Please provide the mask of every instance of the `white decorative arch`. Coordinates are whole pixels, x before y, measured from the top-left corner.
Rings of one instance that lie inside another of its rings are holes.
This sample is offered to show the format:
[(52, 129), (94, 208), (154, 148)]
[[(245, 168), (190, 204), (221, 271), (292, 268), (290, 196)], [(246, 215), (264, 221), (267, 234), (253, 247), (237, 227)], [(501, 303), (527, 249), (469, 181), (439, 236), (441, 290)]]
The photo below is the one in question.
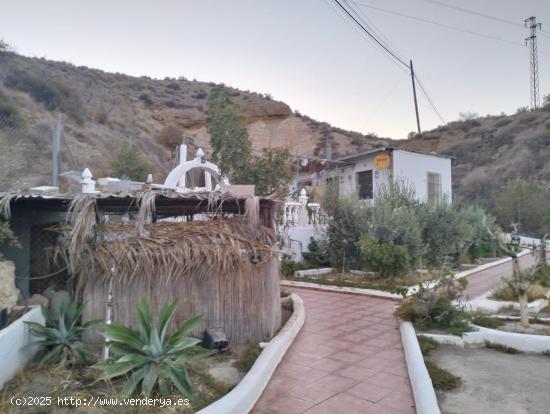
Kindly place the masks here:
[(175, 188), (176, 190), (187, 191), (192, 190), (185, 186), (185, 177), (188, 172), (194, 169), (204, 170), (206, 187), (208, 190), (212, 190), (212, 176), (217, 180), (221, 190), (225, 192), (226, 188), (229, 183), (226, 177), (223, 176), (218, 166), (206, 160), (205, 154), (201, 148), (198, 148), (195, 159), (184, 162), (174, 168), (168, 175), (164, 183), (164, 187)]

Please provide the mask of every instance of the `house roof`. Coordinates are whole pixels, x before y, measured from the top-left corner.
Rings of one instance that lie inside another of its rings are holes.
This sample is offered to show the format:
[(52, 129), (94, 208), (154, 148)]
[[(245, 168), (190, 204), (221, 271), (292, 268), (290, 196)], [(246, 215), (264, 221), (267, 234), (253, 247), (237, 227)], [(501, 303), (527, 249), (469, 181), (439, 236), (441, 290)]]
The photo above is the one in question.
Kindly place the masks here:
[[(155, 202), (158, 215), (180, 215), (202, 213), (214, 210), (227, 213), (242, 214), (245, 210), (245, 204), (247, 197), (235, 196), (229, 193), (190, 193), (184, 194), (169, 190), (157, 191)], [(3, 198), (8, 197), (10, 205), (42, 210), (67, 212), (71, 201), (75, 198), (74, 194), (61, 193), (52, 191), (42, 194), (38, 194), (30, 192), (6, 193), (0, 193), (0, 205)], [(98, 192), (89, 196), (96, 198), (99, 209), (105, 213), (113, 213), (117, 214), (137, 211), (139, 207), (139, 198), (141, 191), (133, 191), (129, 192)], [(272, 199), (260, 197), (260, 208), (270, 208), (276, 201)]]
[(429, 153), (393, 147), (379, 147), (370, 150), (354, 154), (353, 154), (338, 158), (337, 161), (344, 162), (350, 162), (355, 160), (360, 159), (366, 156), (377, 153), (387, 151), (391, 152), (395, 150), (420, 154), (422, 155), (453, 159), (456, 158), (451, 156), (433, 153)]

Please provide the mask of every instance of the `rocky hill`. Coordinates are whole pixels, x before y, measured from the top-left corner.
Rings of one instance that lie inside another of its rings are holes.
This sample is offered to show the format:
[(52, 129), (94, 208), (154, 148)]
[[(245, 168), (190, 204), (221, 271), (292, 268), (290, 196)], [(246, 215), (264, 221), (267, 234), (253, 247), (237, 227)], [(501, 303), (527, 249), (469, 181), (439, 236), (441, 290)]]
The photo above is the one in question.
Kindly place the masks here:
[[(206, 127), (208, 93), (215, 84), (181, 79), (154, 80), (146, 77), (132, 77), (43, 59), (29, 58), (10, 53), (0, 55), (0, 124), (0, 189), (19, 188), (51, 183), (51, 138), (56, 121), (56, 113), (61, 113), (63, 127), (62, 170), (90, 168), (96, 177), (112, 173), (112, 162), (118, 151), (129, 144), (139, 146), (151, 163), (154, 177), (160, 181), (173, 166), (175, 144), (181, 142), (181, 134), (185, 133), (194, 137), (194, 144), (209, 151), (209, 137)], [(233, 101), (240, 106), (255, 153), (266, 147), (287, 147), (300, 154), (324, 156), (326, 140), (330, 141), (333, 157), (386, 144), (390, 141), (336, 128), (294, 112), (285, 103), (273, 100), (270, 96), (231, 88)], [(9, 105), (15, 106), (24, 122), (15, 129), (2, 120), (2, 99)]]
[(491, 203), (493, 194), (500, 189), (503, 184), (510, 180), (521, 179), (539, 182), (550, 188), (550, 101), (543, 109), (535, 112), (521, 111), (513, 115), (490, 116), (453, 122), (408, 140), (399, 142), (401, 147), (427, 152), (436, 152), (454, 156), (453, 183), (456, 194), (469, 201), (477, 201), (487, 205)]
[[(63, 127), (62, 170), (80, 170), (89, 166), (96, 177), (108, 175), (112, 172), (112, 163), (119, 150), (130, 145), (137, 145), (152, 164), (152, 174), (160, 182), (173, 165), (175, 144), (179, 142), (182, 132), (193, 136), (195, 145), (209, 151), (209, 137), (206, 129), (207, 97), (214, 84), (180, 79), (157, 80), (145, 77), (139, 78), (35, 58), (29, 58), (10, 53), (0, 54), (0, 191), (51, 183), (51, 138), (56, 122), (56, 114), (61, 113)], [(451, 123), (407, 140), (396, 141), (339, 129), (292, 111), (289, 106), (266, 95), (231, 88), (233, 99), (241, 109), (255, 152), (267, 147), (287, 147), (298, 154), (324, 156), (329, 142), (334, 157), (385, 145), (393, 145), (425, 152), (436, 152), (455, 156), (454, 182), (456, 193), (469, 200), (487, 201), (506, 180), (518, 178), (537, 180), (550, 185), (550, 108), (536, 112), (521, 112), (513, 115), (491, 116)]]

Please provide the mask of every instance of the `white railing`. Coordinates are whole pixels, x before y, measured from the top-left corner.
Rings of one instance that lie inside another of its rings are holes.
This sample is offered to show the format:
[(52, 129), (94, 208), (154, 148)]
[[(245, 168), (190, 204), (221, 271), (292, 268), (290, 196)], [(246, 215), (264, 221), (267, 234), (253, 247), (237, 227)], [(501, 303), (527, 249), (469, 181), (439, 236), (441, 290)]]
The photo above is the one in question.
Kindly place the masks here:
[(294, 201), (290, 200), (285, 203), (283, 209), (283, 224), (294, 226), (309, 226), (325, 224), (326, 222), (326, 217), (321, 210), (319, 203), (308, 203), (308, 197), (305, 189), (302, 189), (298, 198), (298, 201)]

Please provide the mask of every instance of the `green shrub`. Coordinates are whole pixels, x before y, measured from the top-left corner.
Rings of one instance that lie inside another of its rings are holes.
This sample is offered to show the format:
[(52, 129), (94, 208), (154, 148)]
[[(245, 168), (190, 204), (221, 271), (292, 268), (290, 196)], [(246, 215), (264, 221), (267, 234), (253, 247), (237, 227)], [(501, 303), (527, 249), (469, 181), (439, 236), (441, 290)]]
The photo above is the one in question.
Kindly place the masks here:
[(367, 233), (369, 229), (368, 210), (365, 206), (361, 204), (357, 197), (337, 199), (333, 215), (327, 226), (326, 237), (321, 243), (329, 261), (332, 267), (341, 268), (345, 261), (346, 269), (360, 269), (364, 267), (364, 257), (359, 245), (359, 241), (362, 236)]
[(546, 287), (550, 288), (550, 265), (548, 264), (544, 264), (536, 272), (534, 281), (540, 285)]
[(471, 329), (466, 312), (460, 307), (455, 306), (454, 302), (459, 301), (465, 286), (451, 277), (445, 276), (440, 279), (435, 287), (429, 290), (422, 285), (419, 290), (409, 297), (404, 300), (396, 310), (395, 314), (402, 319), (413, 322), (416, 328), (422, 331), (439, 330), (445, 331), (459, 336)]
[(296, 271), (300, 269), (299, 268), (298, 264), (287, 256), (284, 256), (281, 262), (281, 274), (282, 274), (284, 278), (294, 277)]
[(61, 366), (84, 364), (89, 364), (93, 362), (93, 356), (83, 345), (80, 341), (81, 335), (92, 326), (101, 322), (98, 320), (93, 320), (79, 326), (79, 324), (84, 307), (84, 303), (79, 305), (75, 302), (68, 304), (61, 301), (58, 310), (59, 319), (56, 322), (47, 308), (42, 305), (41, 310), (46, 322), (45, 326), (35, 322), (24, 322), (28, 327), (30, 333), (38, 339), (30, 343), (29, 346), (38, 345), (46, 349), (46, 353), (40, 361), (39, 366), (58, 360)]
[(171, 336), (167, 335), (167, 330), (176, 308), (176, 301), (164, 305), (161, 309), (157, 318), (153, 318), (148, 304), (142, 298), (138, 306), (139, 332), (121, 325), (106, 325), (102, 333), (113, 356), (110, 360), (96, 364), (96, 368), (102, 371), (97, 379), (106, 380), (127, 374), (129, 376), (121, 392), (121, 397), (128, 397), (138, 390), (141, 395), (148, 397), (156, 390), (162, 395), (169, 395), (173, 393), (173, 386), (186, 397), (193, 399), (192, 389), (186, 367), (183, 363), (197, 360), (207, 355), (211, 352), (196, 346), (202, 340), (185, 336), (201, 321), (202, 315), (196, 316), (180, 324)]
[(462, 385), (462, 379), (454, 375), (446, 369), (441, 368), (433, 362), (429, 361), (425, 361), (426, 367), (430, 376), (433, 385), (435, 389), (442, 391), (447, 391), (455, 389)]
[[(492, 299), (506, 301), (518, 301), (518, 295), (511, 286), (507, 285), (503, 285), (493, 290), (489, 298)], [(541, 299), (545, 298), (548, 288), (537, 284), (529, 286), (527, 293), (527, 298), (529, 302), (534, 300)]]
[(417, 337), (421, 351), (421, 352), (423, 356), (428, 356), (429, 352), (439, 347), (439, 343), (433, 339), (432, 338), (421, 335), (417, 336)]
[(364, 253), (364, 258), (367, 269), (376, 272), (380, 278), (391, 278), (402, 277), (406, 275), (410, 269), (411, 265), (411, 257), (407, 246), (400, 246), (396, 245), (392, 242), (382, 241), (375, 241), (372, 237), (367, 235), (362, 238), (360, 242), (361, 249)]
[(151, 165), (143, 157), (137, 146), (130, 147), (123, 147), (116, 156), (113, 162), (113, 176), (119, 178), (128, 179), (138, 181), (145, 181), (149, 172), (151, 174)]
[(141, 93), (138, 98), (147, 106), (149, 106), (153, 105), (154, 101), (151, 98), (147, 93)]
[(488, 328), (495, 329), (505, 324), (505, 322), (499, 319), (491, 317), (481, 313), (479, 313), (471, 316), (471, 322), (476, 325)]
[(303, 253), (304, 263), (304, 267), (310, 269), (321, 268), (325, 267), (330, 266), (330, 262), (328, 261), (327, 256), (320, 244), (317, 240), (311, 237), (308, 246), (308, 253)]
[(6, 87), (22, 91), (28, 93), (36, 102), (43, 103), (48, 110), (59, 110), (65, 112), (79, 122), (83, 122), (83, 105), (79, 96), (72, 89), (58, 81), (50, 79), (46, 81), (40, 78), (32, 76), (24, 71), (11, 72), (6, 78), (5, 83)]

